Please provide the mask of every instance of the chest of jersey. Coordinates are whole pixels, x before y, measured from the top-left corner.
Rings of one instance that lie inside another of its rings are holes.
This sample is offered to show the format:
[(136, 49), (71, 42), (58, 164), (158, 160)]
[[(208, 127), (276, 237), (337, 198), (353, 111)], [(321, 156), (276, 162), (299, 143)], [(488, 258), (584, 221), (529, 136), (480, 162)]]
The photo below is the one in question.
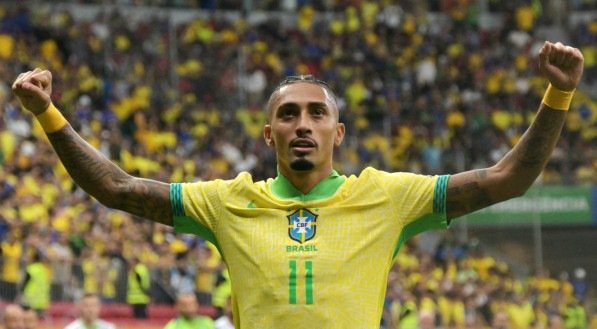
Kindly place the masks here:
[[(434, 187), (438, 180), (433, 177), (401, 173), (393, 174), (367, 169), (359, 177), (351, 176), (330, 196), (314, 198), (314, 194), (287, 193), (283, 198), (273, 191), (273, 181), (254, 183), (248, 174), (241, 174), (233, 181), (215, 181), (185, 185), (182, 195), (177, 184), (171, 191), (174, 214), (189, 216), (174, 221), (178, 231), (202, 234), (217, 243), (230, 272), (236, 327), (244, 328), (378, 328), (382, 311), (388, 272), (396, 249), (404, 237), (443, 222), (441, 217), (435, 218)], [(195, 231), (193, 222), (198, 224)]]
[[(279, 316), (288, 319), (288, 312), (295, 313), (300, 309), (310, 309), (308, 316), (333, 309), (325, 305), (334, 305), (333, 312), (346, 312), (345, 317), (349, 318), (364, 312), (372, 312), (371, 317), (376, 318), (379, 293), (385, 289), (386, 278), (400, 229), (397, 219), (392, 216), (385, 205), (388, 200), (382, 195), (369, 201), (345, 199), (328, 204), (321, 202), (290, 203), (281, 207), (262, 201), (245, 200), (248, 207), (240, 207), (230, 202), (226, 208), (226, 220), (219, 222), (216, 232), (216, 237), (228, 265), (241, 314), (247, 315), (264, 313), (264, 307), (270, 315), (279, 312)], [(330, 314), (322, 315), (321, 319), (329, 319)], [(338, 308), (344, 302), (351, 303)]]

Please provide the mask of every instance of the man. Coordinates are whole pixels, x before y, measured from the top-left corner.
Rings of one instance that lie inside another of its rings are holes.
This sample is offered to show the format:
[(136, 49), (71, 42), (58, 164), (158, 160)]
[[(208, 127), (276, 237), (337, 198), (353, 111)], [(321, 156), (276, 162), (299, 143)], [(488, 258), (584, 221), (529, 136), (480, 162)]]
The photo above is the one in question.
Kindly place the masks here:
[(31, 258), (31, 262), (26, 267), (25, 278), (22, 287), (22, 294), (23, 304), (36, 311), (39, 315), (43, 315), (50, 304), (51, 275), (47, 257), (39, 250), (35, 249)]
[(141, 263), (137, 257), (133, 257), (130, 261), (128, 273), (127, 295), (126, 298), (128, 304), (132, 305), (134, 318), (143, 319), (148, 318), (147, 307), (150, 301), (149, 291), (151, 282), (150, 279), (150, 274), (148, 268), (142, 263)]
[(99, 315), (101, 310), (101, 303), (99, 298), (96, 294), (90, 293), (86, 293), (80, 300), (78, 304), (80, 315), (78, 318), (66, 326), (65, 329), (86, 329), (90, 328), (99, 329), (116, 329), (115, 325), (109, 322), (99, 319)]
[(3, 328), (8, 329), (25, 329), (24, 316), (24, 312), (21, 306), (14, 304), (10, 304), (5, 307), (3, 315)]
[(194, 267), (189, 264), (187, 260), (186, 253), (179, 253), (175, 255), (176, 261), (175, 265), (171, 267), (170, 272), (170, 286), (174, 291), (175, 295), (183, 294), (193, 292), (194, 294), (195, 288), (195, 278), (196, 272)]
[(17, 295), (18, 285), (22, 278), (21, 271), (21, 261), (23, 253), (23, 247), (21, 235), (21, 230), (18, 228), (12, 228), (8, 233), (7, 239), (0, 244), (0, 253), (2, 256), (2, 268), (0, 276), (0, 296), (5, 300), (15, 300)]
[(24, 311), (23, 318), (24, 324), (24, 328), (27, 329), (34, 329), (38, 328), (39, 322), (39, 317), (36, 311), (31, 308), (27, 307), (23, 307)]
[(333, 149), (342, 142), (345, 132), (333, 93), (327, 85), (311, 78), (301, 77), (285, 80), (272, 94), (267, 105), (268, 121), (263, 131), (266, 142), (276, 152), (279, 175), (274, 179), (254, 183), (249, 173), (242, 173), (232, 180), (218, 180), (186, 184), (169, 184), (130, 176), (96, 151), (77, 134), (51, 102), (52, 77), (50, 72), (38, 69), (21, 74), (11, 87), (24, 107), (36, 115), (58, 155), (72, 177), (82, 188), (105, 205), (175, 227), (177, 231), (199, 234), (216, 245), (228, 267), (232, 283), (234, 320), (236, 328), (371, 328), (379, 326), (388, 272), (401, 245), (411, 236), (425, 230), (446, 227), (451, 219), (523, 194), (543, 169), (560, 134), (573, 93), (582, 76), (583, 58), (579, 50), (562, 44), (546, 42), (539, 54), (539, 67), (550, 83), (534, 122), (513, 149), (493, 167), (445, 176), (425, 176), (406, 173), (387, 173), (367, 167), (359, 176), (346, 177), (333, 171)]
[(164, 329), (214, 329), (214, 323), (211, 318), (197, 315), (198, 308), (199, 306), (196, 297), (194, 293), (185, 293), (177, 295), (176, 305), (176, 309), (179, 315), (168, 322)]
[(231, 299), (229, 296), (226, 300), (224, 307), (218, 308), (217, 311), (214, 322), (214, 329), (234, 329), (234, 325), (232, 322), (232, 312)]

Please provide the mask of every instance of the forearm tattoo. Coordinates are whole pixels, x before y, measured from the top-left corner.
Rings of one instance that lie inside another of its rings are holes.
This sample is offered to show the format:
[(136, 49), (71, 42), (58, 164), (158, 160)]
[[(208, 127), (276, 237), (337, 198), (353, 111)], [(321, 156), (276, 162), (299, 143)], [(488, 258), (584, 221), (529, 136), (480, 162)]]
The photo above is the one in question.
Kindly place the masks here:
[(537, 175), (542, 171), (548, 160), (553, 150), (558, 139), (565, 120), (566, 112), (564, 111), (551, 110), (546, 108), (542, 105), (533, 123), (525, 133), (519, 142), (513, 149), (508, 156), (512, 157), (516, 164), (527, 170), (532, 170), (536, 171)]
[(565, 111), (551, 110), (542, 104), (534, 121), (519, 141), (508, 154), (494, 166), (488, 169), (476, 170), (455, 175), (447, 191), (447, 209), (449, 218), (457, 217), (491, 205), (524, 194), (544, 168), (558, 139), (566, 117)]
[(48, 138), (66, 169), (73, 179), (81, 188), (107, 206), (118, 209), (162, 223), (172, 225), (171, 210), (169, 200), (169, 188), (167, 184), (151, 180), (135, 178), (127, 174), (85, 141), (68, 125), (62, 129), (56, 132), (48, 134)]

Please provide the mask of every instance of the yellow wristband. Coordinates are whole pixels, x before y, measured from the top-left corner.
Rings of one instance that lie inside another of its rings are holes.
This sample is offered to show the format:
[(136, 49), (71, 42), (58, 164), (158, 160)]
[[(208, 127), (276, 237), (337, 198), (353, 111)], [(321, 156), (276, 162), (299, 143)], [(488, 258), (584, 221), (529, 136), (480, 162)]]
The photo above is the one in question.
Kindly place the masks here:
[(52, 133), (57, 131), (63, 128), (68, 122), (56, 107), (51, 103), (46, 110), (40, 114), (36, 116), (37, 119), (46, 133)]
[(567, 91), (563, 91), (555, 88), (550, 83), (545, 93), (543, 98), (542, 103), (553, 109), (558, 110), (568, 111), (574, 94), (575, 90)]

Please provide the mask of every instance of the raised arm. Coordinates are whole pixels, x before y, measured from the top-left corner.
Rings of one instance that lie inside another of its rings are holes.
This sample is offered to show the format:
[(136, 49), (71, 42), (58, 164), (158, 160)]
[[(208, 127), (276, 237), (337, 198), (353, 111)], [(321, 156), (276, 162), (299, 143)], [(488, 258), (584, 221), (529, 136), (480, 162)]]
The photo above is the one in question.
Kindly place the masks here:
[(24, 108), (32, 112), (41, 123), (53, 147), (67, 170), (76, 183), (84, 190), (104, 205), (168, 225), (172, 225), (172, 215), (169, 197), (169, 184), (152, 180), (137, 178), (126, 173), (99, 152), (79, 136), (51, 103), (52, 76), (50, 72), (46, 70), (37, 69), (19, 75), (12, 86), (13, 92), (20, 100)]
[(447, 194), (447, 210), (448, 218), (454, 218), (511, 198), (523, 195), (531, 185), (544, 168), (556, 144), (562, 129), (571, 97), (581, 78), (583, 69), (583, 56), (578, 49), (556, 43), (546, 42), (539, 53), (539, 68), (543, 75), (548, 79), (551, 84), (540, 106), (535, 119), (517, 144), (495, 165), (489, 168), (469, 171), (453, 175), (449, 180)]

